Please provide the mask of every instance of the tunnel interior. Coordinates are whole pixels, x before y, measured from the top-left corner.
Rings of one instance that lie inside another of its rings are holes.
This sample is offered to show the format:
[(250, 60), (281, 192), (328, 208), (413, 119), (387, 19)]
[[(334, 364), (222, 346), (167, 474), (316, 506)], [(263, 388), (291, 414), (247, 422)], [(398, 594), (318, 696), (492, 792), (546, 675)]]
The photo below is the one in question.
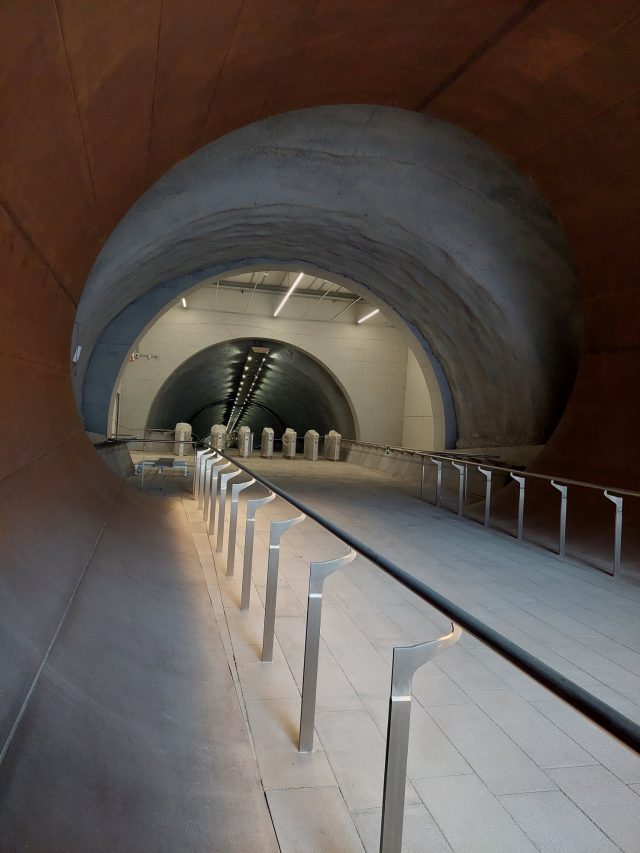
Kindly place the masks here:
[(345, 394), (327, 368), (297, 347), (272, 340), (245, 338), (216, 344), (197, 353), (187, 360), (166, 379), (155, 398), (149, 412), (147, 429), (172, 429), (178, 421), (190, 423), (195, 437), (205, 438), (214, 424), (227, 424), (231, 430), (248, 425), (254, 434), (258, 445), (263, 427), (272, 427), (278, 439), (287, 427), (292, 427), (300, 436), (311, 428), (323, 435), (333, 428), (348, 438), (356, 438), (354, 416)]
[[(455, 403), (456, 432), (447, 447), (513, 446), (548, 441), (534, 471), (562, 478), (637, 490), (640, 483), (640, 285), (637, 273), (640, 186), (638, 2), (365, 2), (280, 4), (232, 2), (134, 3), (5, 0), (1, 5), (0, 259), (2, 263), (0, 385), (4, 416), (0, 460), (1, 569), (0, 576), (0, 849), (122, 852), (214, 849), (221, 815), (231, 810), (237, 831), (252, 825), (251, 802), (266, 806), (263, 787), (243, 784), (245, 720), (223, 729), (215, 725), (240, 695), (220, 648), (224, 620), (212, 612), (209, 583), (216, 573), (201, 562), (182, 507), (135, 491), (101, 461), (86, 433), (107, 429), (109, 400), (122, 363), (157, 312), (205, 277), (252, 265), (335, 273), (390, 309), (433, 356)], [(571, 487), (569, 520), (580, 518), (588, 536), (612, 529), (614, 507), (599, 493), (588, 506)], [(607, 778), (609, 826), (628, 826), (612, 809), (635, 795), (608, 772), (579, 788), (587, 796)], [(563, 587), (557, 598), (545, 574), (536, 582), (552, 612), (563, 599), (574, 617), (578, 598), (567, 594), (575, 569), (557, 564)], [(623, 562), (638, 562), (640, 515), (625, 497)], [(613, 638), (630, 637), (633, 601), (620, 598), (620, 617), (610, 625)], [(259, 826), (257, 843), (235, 836), (237, 850), (271, 849), (267, 820)], [(532, 793), (493, 800), (502, 817), (509, 798), (533, 815)], [(599, 595), (609, 595), (604, 582), (592, 584), (587, 600), (600, 622)], [(478, 813), (477, 802), (457, 799), (456, 814)], [(453, 726), (455, 706), (444, 706), (441, 719)], [(562, 796), (555, 782), (535, 798)], [(512, 600), (528, 602), (531, 587), (520, 587)], [(527, 525), (539, 511), (527, 493)], [(553, 771), (564, 776), (591, 771), (589, 766)], [(556, 504), (544, 499), (554, 512), (547, 528), (557, 534)], [(614, 753), (612, 775), (629, 764)], [(347, 765), (370, 767), (367, 754)], [(519, 571), (517, 552), (505, 576)], [(382, 525), (389, 547), (397, 533)], [(430, 548), (420, 563), (438, 561)]]

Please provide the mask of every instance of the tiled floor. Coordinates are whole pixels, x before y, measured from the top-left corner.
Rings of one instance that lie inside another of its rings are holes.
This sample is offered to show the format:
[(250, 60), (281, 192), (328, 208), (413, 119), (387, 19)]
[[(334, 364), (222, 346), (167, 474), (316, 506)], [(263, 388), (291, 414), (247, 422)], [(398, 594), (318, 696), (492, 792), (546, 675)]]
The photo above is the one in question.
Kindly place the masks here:
[[(378, 850), (391, 653), (394, 645), (435, 638), (449, 629), (442, 616), (360, 557), (325, 582), (316, 725), (315, 753), (298, 754), (297, 741), (309, 562), (345, 554), (345, 547), (309, 520), (282, 536), (274, 663), (260, 663), (269, 521), (295, 514), (280, 499), (258, 511), (251, 609), (239, 612), (243, 536), (239, 536), (235, 578), (226, 578), (226, 553), (215, 555), (195, 503), (186, 494), (184, 502), (254, 743), (262, 780), (282, 851), (325, 851)], [(640, 851), (640, 758), (465, 633), (459, 644), (419, 671), (414, 679), (404, 838), (406, 851), (580, 851)], [(612, 578), (483, 529), (419, 502), (405, 485), (386, 476), (343, 463), (251, 459), (250, 465), (282, 486), (628, 716), (640, 719), (640, 586), (628, 580)], [(243, 498), (259, 494), (254, 486), (243, 493)]]

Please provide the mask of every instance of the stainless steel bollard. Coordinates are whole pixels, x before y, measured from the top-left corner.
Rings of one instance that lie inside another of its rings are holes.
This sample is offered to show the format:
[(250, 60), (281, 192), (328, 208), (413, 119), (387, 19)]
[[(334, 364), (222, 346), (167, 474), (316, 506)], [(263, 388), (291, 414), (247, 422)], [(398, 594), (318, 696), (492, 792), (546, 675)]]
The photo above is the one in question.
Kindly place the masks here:
[(380, 853), (401, 853), (404, 815), (404, 808), (412, 694), (412, 680), (416, 671), (447, 648), (456, 643), (462, 634), (461, 628), (452, 624), (452, 632), (436, 640), (408, 646), (394, 647), (392, 668), (387, 737), (383, 801), (380, 840)]
[(519, 541), (523, 541), (524, 519), (525, 486), (525, 477), (517, 475), (510, 471), (510, 475), (519, 485), (518, 515), (517, 538)]
[(213, 469), (220, 463), (221, 459), (217, 453), (205, 461), (203, 472), (202, 487), (202, 498), (203, 496), (202, 511), (203, 521), (205, 521), (209, 512), (209, 507), (211, 495), (211, 482)]
[(290, 528), (305, 520), (305, 514), (300, 515), (286, 520), (275, 521), (271, 522), (269, 545), (264, 614), (262, 662), (271, 662), (273, 658), (273, 651), (275, 627), (275, 621), (277, 598), (277, 590), (280, 550), (280, 541), (283, 534)]
[(442, 476), (442, 460), (429, 457), (431, 462), (437, 467), (436, 477), (435, 500), (435, 506), (440, 508), (441, 500)]
[(253, 548), (255, 528), (255, 520), (257, 509), (276, 499), (276, 494), (270, 491), (267, 495), (261, 498), (247, 500), (245, 534), (243, 558), (243, 565), (242, 588), (240, 610), (247, 610), (250, 605), (250, 598), (252, 574), (253, 554)]
[(623, 523), (623, 497), (618, 495), (611, 494), (608, 490), (604, 490), (604, 496), (614, 504), (616, 509), (614, 535), (614, 552), (613, 575), (615, 576), (620, 569), (621, 561), (622, 521)]
[(194, 469), (193, 492), (194, 498), (198, 497), (199, 484), (200, 472), (200, 461), (203, 455), (208, 452), (206, 448), (195, 451)]
[(331, 574), (354, 560), (357, 552), (351, 550), (347, 555), (327, 561), (311, 562), (310, 568), (304, 660), (299, 737), (299, 744), (298, 748), (300, 752), (313, 752), (315, 715), (321, 623), (323, 588), (325, 579)]
[(567, 500), (568, 486), (566, 485), (557, 483), (553, 480), (551, 480), (551, 485), (560, 492), (561, 498), (559, 533), (559, 549), (558, 553), (561, 558), (565, 558), (566, 536), (567, 510)]
[(251, 478), (250, 480), (240, 483), (232, 484), (229, 528), (228, 541), (227, 566), (227, 577), (234, 576), (235, 559), (237, 524), (239, 504), (239, 496), (241, 492), (255, 483), (255, 479)]
[(484, 526), (489, 528), (490, 520), (491, 487), (492, 477), (492, 470), (478, 466), (478, 471), (486, 477), (485, 495), (484, 525)]
[(209, 509), (208, 532), (210, 536), (214, 536), (214, 532), (216, 517), (216, 504), (219, 480), (220, 475), (223, 470), (231, 465), (231, 462), (221, 457), (212, 467), (208, 486), (209, 494)]
[(465, 465), (454, 461), (452, 461), (452, 465), (459, 473), (458, 503), (458, 510), (457, 512), (458, 516), (462, 516), (464, 511), (465, 485)]
[(198, 508), (202, 510), (203, 504), (203, 474), (206, 461), (216, 452), (212, 450), (209, 450), (204, 452), (200, 458), (199, 465), (198, 492), (197, 496), (198, 502)]
[(224, 527), (226, 504), (227, 485), (230, 480), (238, 476), (242, 473), (239, 468), (237, 470), (226, 473), (220, 475), (218, 514), (216, 522), (217, 530), (217, 536), (216, 553), (222, 552), (223, 548), (224, 532)]

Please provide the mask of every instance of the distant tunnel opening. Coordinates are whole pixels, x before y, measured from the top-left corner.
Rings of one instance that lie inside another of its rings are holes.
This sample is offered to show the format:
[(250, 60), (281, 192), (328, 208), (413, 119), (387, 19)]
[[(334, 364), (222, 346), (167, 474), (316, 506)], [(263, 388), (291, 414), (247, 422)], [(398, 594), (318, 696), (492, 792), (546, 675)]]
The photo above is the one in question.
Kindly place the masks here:
[[(164, 382), (151, 405), (146, 424), (148, 429), (171, 429), (179, 422), (190, 422), (195, 437), (206, 438), (214, 424), (230, 425), (236, 429), (244, 425), (250, 427), (258, 442), (263, 428), (271, 427), (279, 438), (286, 427), (293, 427), (300, 435), (313, 428), (323, 435), (333, 428), (348, 438), (357, 438), (357, 432), (353, 412), (345, 393), (327, 367), (297, 347), (272, 340), (243, 338), (219, 343), (201, 350), (181, 364)], [(257, 360), (256, 351), (260, 351), (262, 370), (252, 372), (251, 367)], [(250, 390), (249, 385), (255, 375), (255, 380)]]

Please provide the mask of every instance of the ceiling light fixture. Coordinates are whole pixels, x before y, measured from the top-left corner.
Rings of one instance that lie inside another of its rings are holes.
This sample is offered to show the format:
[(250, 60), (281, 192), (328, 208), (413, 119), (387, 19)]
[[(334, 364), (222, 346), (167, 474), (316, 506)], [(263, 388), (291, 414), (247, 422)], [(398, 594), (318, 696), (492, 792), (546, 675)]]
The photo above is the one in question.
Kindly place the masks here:
[(375, 309), (357, 321), (357, 324), (361, 324), (363, 323), (367, 320), (379, 313), (379, 309)]
[(181, 298), (183, 308), (187, 308), (187, 303), (185, 298), (183, 296), (182, 299)]
[(276, 310), (273, 316), (276, 318), (292, 294), (295, 289), (303, 278), (304, 273), (300, 273), (296, 278), (279, 305)]

